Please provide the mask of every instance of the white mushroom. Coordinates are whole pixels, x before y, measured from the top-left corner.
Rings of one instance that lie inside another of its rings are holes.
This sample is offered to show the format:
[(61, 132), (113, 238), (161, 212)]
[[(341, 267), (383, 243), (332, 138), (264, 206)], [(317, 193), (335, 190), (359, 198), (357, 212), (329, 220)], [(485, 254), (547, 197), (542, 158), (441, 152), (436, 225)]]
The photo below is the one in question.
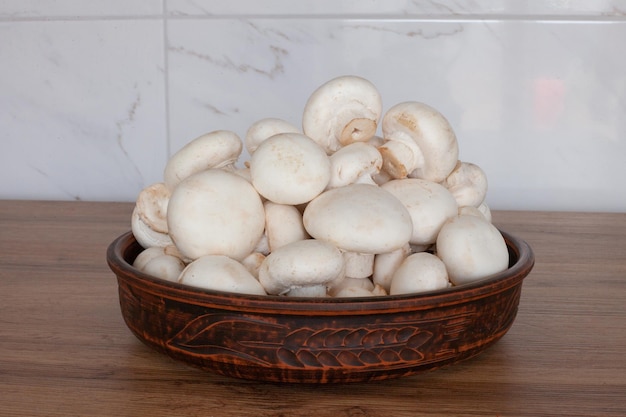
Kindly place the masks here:
[(404, 205), (410, 214), (413, 226), (410, 242), (413, 245), (431, 245), (435, 242), (440, 229), (447, 220), (458, 214), (458, 207), (456, 201), (450, 192), (444, 187), (431, 181), (414, 178), (391, 180), (380, 187), (391, 193)]
[(331, 170), (331, 176), (327, 188), (335, 188), (354, 183), (363, 183), (376, 184), (371, 177), (379, 173), (383, 162), (380, 152), (372, 145), (360, 142), (355, 142), (341, 148), (330, 156)]
[(505, 240), (497, 228), (482, 217), (471, 215), (459, 215), (449, 220), (441, 229), (436, 242), (437, 254), (442, 260), (446, 266), (450, 280), (453, 284), (458, 285), (478, 280), (507, 269), (509, 261), (508, 251)]
[(191, 141), (173, 155), (167, 162), (164, 172), (164, 182), (171, 191), (176, 187), (176, 185), (186, 178), (195, 173), (212, 168), (234, 168), (234, 165), (242, 151), (243, 145), (241, 140), (237, 134), (233, 132), (225, 130), (218, 130), (203, 135)]
[(156, 246), (159, 247), (165, 247), (173, 244), (169, 234), (155, 231), (141, 219), (137, 206), (135, 204), (131, 217), (131, 230), (138, 243), (145, 249)]
[(251, 157), (250, 164), (250, 171), (252, 184), (261, 195), (270, 201), (281, 204), (295, 205), (305, 203), (319, 195), (326, 187), (330, 179), (330, 161), (323, 149), (310, 138), (298, 133), (282, 133), (273, 136), (262, 142)]
[(302, 121), (304, 133), (322, 146), (327, 153), (331, 154), (341, 147), (354, 142), (366, 142), (375, 135), (382, 112), (382, 100), (379, 92), (371, 82), (363, 78), (355, 76), (340, 76), (325, 83), (316, 89), (309, 98), (305, 106)]
[(441, 184), (449, 190), (456, 200), (459, 207), (469, 206), (478, 207), (484, 200), (486, 196), (488, 186), (486, 173), (477, 165), (472, 163), (459, 161), (454, 169)]
[(374, 254), (390, 252), (400, 248), (410, 240), (412, 233), (412, 228), (411, 216), (403, 204), (389, 192), (375, 185), (365, 184), (352, 184), (326, 191), (309, 203), (303, 212), (303, 220), (306, 231), (314, 238), (330, 242), (345, 251)]
[(344, 263), (341, 251), (329, 242), (312, 239), (298, 241), (282, 246), (268, 255), (263, 262), (259, 271), (259, 281), (269, 294), (297, 296), (325, 296), (328, 286), (335, 280), (342, 278)]
[(439, 182), (443, 181), (454, 168), (458, 160), (458, 143), (452, 128), (444, 116), (437, 110), (425, 104), (417, 102), (402, 102), (389, 109), (383, 118), (382, 127), (385, 144), (378, 148), (383, 157), (383, 169), (394, 178), (404, 178), (408, 176)]
[(164, 233), (168, 233), (167, 218), (167, 208), (170, 195), (170, 191), (164, 183), (160, 182), (146, 187), (141, 190), (136, 200), (137, 212), (143, 222), (154, 231)]
[(185, 267), (184, 262), (179, 258), (175, 256), (163, 254), (164, 255), (157, 256), (151, 259), (145, 264), (141, 270), (147, 274), (169, 281), (176, 282), (181, 273)]
[(179, 283), (199, 288), (221, 291), (247, 294), (258, 295), (266, 295), (265, 291), (261, 285), (253, 275), (240, 263), (226, 256), (220, 255), (207, 255), (199, 258), (191, 263), (182, 271), (178, 280)]
[(299, 128), (284, 120), (276, 118), (264, 118), (252, 124), (247, 131), (244, 141), (245, 146), (250, 156), (255, 152), (260, 143), (270, 137), (280, 133), (301, 133)]
[(182, 181), (172, 193), (168, 208), (168, 222), (170, 235), (182, 255), (193, 260), (205, 255), (225, 255), (237, 260), (241, 260), (252, 252), (263, 234), (265, 219), (263, 205), (260, 197), (251, 184), (236, 174), (219, 169), (210, 169), (195, 174)]
[(154, 246), (145, 249), (139, 253), (135, 259), (132, 264), (134, 268), (139, 270), (143, 270), (144, 266), (152, 259), (158, 256), (165, 255), (165, 247)]
[(417, 293), (442, 289), (446, 288), (450, 286), (445, 264), (435, 255), (425, 252), (409, 255), (396, 271), (393, 276), (389, 292), (390, 295), (413, 293)]
[(273, 251), (286, 244), (309, 238), (308, 232), (304, 229), (301, 212), (294, 206), (274, 203), (270, 201), (264, 202), (265, 216), (265, 234), (267, 237), (269, 252)]
[(407, 257), (411, 254), (411, 248), (408, 242), (407, 244), (396, 250), (391, 252), (375, 255), (372, 277), (373, 283), (382, 287), (385, 291), (389, 292), (393, 275), (404, 260)]

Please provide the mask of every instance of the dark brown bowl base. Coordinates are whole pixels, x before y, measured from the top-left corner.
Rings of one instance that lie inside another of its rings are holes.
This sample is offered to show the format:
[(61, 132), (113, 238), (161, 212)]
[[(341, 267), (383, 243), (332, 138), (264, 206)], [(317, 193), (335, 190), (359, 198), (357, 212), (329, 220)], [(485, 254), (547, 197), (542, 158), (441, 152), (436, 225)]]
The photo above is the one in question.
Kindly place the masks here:
[(528, 275), (534, 264), (534, 255), (526, 243), (503, 232), (510, 254), (510, 268), (504, 272), (471, 284), (436, 292), (402, 296), (373, 297), (358, 299), (297, 299), (272, 296), (250, 296), (201, 290), (165, 281), (145, 275), (131, 266), (133, 260), (142, 249), (130, 233), (122, 235), (111, 244), (107, 253), (108, 261), (118, 280), (121, 311), (127, 325), (136, 337), (151, 347), (185, 363), (231, 377), (261, 381), (299, 383), (331, 383), (362, 382), (406, 376), (444, 366), (475, 356), (501, 338), (511, 326), (516, 316), (524, 277)]

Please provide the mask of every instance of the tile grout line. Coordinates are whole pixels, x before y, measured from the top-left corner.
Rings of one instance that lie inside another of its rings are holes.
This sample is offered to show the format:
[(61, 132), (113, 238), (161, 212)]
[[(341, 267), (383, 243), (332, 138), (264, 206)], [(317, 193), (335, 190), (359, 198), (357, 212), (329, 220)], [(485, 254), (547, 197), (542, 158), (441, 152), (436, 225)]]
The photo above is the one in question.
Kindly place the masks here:
[(6, 23), (11, 22), (17, 23), (22, 22), (95, 21), (128, 20), (154, 20), (158, 19), (187, 20), (251, 19), (268, 20), (284, 20), (295, 19), (318, 20), (396, 21), (401, 22), (411, 21), (430, 22), (492, 22), (496, 21), (501, 22), (517, 21), (522, 22), (572, 23), (589, 23), (622, 22), (626, 21), (626, 15), (617, 13), (575, 14), (558, 13), (537, 15), (529, 14), (491, 14), (487, 13), (475, 14), (410, 14), (406, 15), (385, 13), (381, 14), (348, 13), (340, 14), (304, 14), (293, 13), (279, 14), (235, 13), (208, 15), (201, 15), (168, 13), (166, 4), (167, 0), (163, 0), (163, 12), (159, 15), (93, 15), (23, 16), (0, 15), (0, 22)]
[(170, 119), (170, 110), (169, 95), (170, 91), (169, 74), (169, 62), (168, 41), (169, 37), (168, 30), (168, 23), (167, 0), (163, 0), (163, 51), (164, 65), (163, 63), (164, 71), (164, 94), (165, 116), (165, 130), (166, 144), (165, 142), (166, 158), (164, 164), (168, 161), (171, 155), (171, 142)]

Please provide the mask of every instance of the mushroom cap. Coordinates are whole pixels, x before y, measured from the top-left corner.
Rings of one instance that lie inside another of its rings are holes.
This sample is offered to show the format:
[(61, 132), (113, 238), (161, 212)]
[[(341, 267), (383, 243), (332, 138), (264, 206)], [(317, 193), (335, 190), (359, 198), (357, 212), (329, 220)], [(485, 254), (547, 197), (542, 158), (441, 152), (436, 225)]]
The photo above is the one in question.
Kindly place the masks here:
[(263, 233), (265, 220), (263, 204), (260, 197), (250, 183), (236, 174), (220, 169), (210, 169), (192, 175), (181, 182), (172, 192), (168, 208), (169, 234), (182, 255), (193, 260), (205, 255), (225, 255), (239, 261), (252, 252)]
[(273, 136), (262, 142), (251, 157), (250, 164), (251, 181), (258, 193), (270, 201), (281, 204), (295, 205), (305, 203), (317, 196), (325, 189), (330, 179), (330, 161), (323, 149), (310, 138), (302, 134), (296, 133), (282, 133)]
[(450, 281), (456, 285), (471, 282), (508, 269), (509, 255), (505, 240), (497, 228), (483, 217), (472, 215), (459, 215), (449, 220), (441, 229), (436, 242), (438, 256), (442, 259), (448, 271)]
[(343, 255), (339, 249), (328, 242), (312, 239), (298, 241), (282, 246), (269, 254), (262, 263), (259, 272), (259, 280), (268, 294), (283, 294), (288, 293), (290, 289), (301, 287), (312, 287), (326, 285), (342, 276), (344, 265)]
[[(455, 133), (446, 118), (437, 110), (423, 103), (417, 102), (402, 102), (389, 109), (383, 118), (382, 125), (383, 136), (386, 141), (398, 141), (405, 145), (402, 149), (403, 152), (412, 152), (412, 165), (406, 168), (406, 173), (413, 177), (426, 179), (435, 182), (443, 181), (455, 167), (458, 160), (459, 149)], [(387, 143), (380, 148), (386, 165), (391, 164), (390, 156), (385, 150)]]
[(178, 280), (179, 283), (205, 289), (238, 293), (258, 295), (266, 295), (265, 291), (261, 285), (249, 271), (240, 263), (226, 256), (220, 255), (205, 255), (195, 260), (187, 266), (181, 273)]
[(284, 120), (277, 118), (264, 118), (253, 123), (246, 132), (244, 143), (247, 151), (251, 155), (255, 152), (261, 142), (272, 136), (281, 133), (301, 133), (299, 128)]
[(389, 192), (375, 185), (365, 184), (351, 184), (346, 186), (327, 190), (309, 203), (306, 207), (303, 214), (303, 223), (309, 235), (317, 239), (327, 241), (346, 251), (375, 254), (390, 252), (403, 246), (410, 240), (412, 232), (412, 221), (409, 213), (403, 204)]
[(391, 193), (404, 205), (410, 214), (413, 226), (410, 243), (416, 245), (429, 245), (435, 242), (440, 229), (447, 220), (458, 214), (458, 207), (453, 195), (444, 187), (431, 181), (413, 178), (391, 180), (380, 187)]
[(442, 184), (452, 193), (460, 207), (468, 206), (477, 207), (483, 202), (486, 196), (488, 187), (487, 177), (484, 171), (477, 165), (472, 163), (459, 161), (455, 167)]
[(177, 257), (172, 255), (162, 254), (164, 255), (157, 256), (151, 259), (145, 264), (141, 270), (146, 273), (168, 281), (176, 282), (181, 273), (185, 267), (184, 261)]
[(322, 146), (327, 153), (331, 154), (344, 145), (355, 142), (365, 142), (375, 135), (382, 112), (382, 99), (374, 84), (362, 77), (347, 75), (335, 78), (318, 87), (310, 96), (305, 106), (302, 121), (304, 133)]
[(437, 290), (446, 288), (450, 286), (446, 269), (444, 262), (436, 256), (427, 252), (422, 252), (408, 255), (395, 272), (392, 278), (389, 293), (391, 295), (414, 293)]
[(365, 182), (374, 183), (371, 176), (379, 173), (383, 162), (382, 156), (375, 146), (367, 143), (360, 142), (356, 142), (345, 146), (330, 155), (331, 169), (331, 177), (327, 188), (334, 188), (343, 186), (357, 182)]
[(164, 182), (171, 191), (176, 185), (189, 176), (195, 173), (212, 168), (220, 168), (232, 165), (235, 163), (242, 151), (243, 143), (237, 134), (231, 131), (223, 130), (217, 130), (198, 137), (188, 143), (174, 154), (167, 162), (164, 172)]
[(156, 246), (161, 247), (169, 246), (173, 244), (172, 240), (169, 234), (160, 232), (154, 230), (146, 223), (141, 218), (136, 204), (131, 215), (131, 230), (138, 243), (145, 249)]
[(135, 259), (132, 264), (136, 269), (143, 270), (144, 266), (152, 259), (161, 255), (165, 255), (165, 247), (154, 246), (145, 249), (140, 252)]
[(147, 224), (153, 231), (164, 233), (168, 233), (167, 218), (167, 207), (170, 195), (170, 191), (164, 183), (160, 182), (149, 185), (141, 190), (136, 200), (136, 205), (139, 215), (143, 222)]

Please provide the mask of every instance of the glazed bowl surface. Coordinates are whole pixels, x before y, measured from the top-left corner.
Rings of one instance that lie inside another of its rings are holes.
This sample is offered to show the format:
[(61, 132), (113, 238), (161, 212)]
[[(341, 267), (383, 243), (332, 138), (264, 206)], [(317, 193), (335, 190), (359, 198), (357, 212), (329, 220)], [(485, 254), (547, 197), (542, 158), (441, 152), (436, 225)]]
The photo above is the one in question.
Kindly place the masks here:
[(501, 230), (510, 254), (509, 269), (473, 283), (427, 293), (357, 298), (296, 298), (276, 296), (255, 296), (198, 289), (150, 276), (133, 267), (132, 263), (142, 249), (130, 231), (121, 235), (110, 244), (107, 250), (107, 262), (117, 278), (121, 311), (126, 324), (136, 337), (150, 347), (190, 365), (231, 377), (261, 381), (295, 383), (337, 383), (373, 381), (406, 376), (452, 364), (476, 356), (504, 336), (513, 323), (517, 313), (523, 282), (534, 266), (534, 255), (528, 243)]

